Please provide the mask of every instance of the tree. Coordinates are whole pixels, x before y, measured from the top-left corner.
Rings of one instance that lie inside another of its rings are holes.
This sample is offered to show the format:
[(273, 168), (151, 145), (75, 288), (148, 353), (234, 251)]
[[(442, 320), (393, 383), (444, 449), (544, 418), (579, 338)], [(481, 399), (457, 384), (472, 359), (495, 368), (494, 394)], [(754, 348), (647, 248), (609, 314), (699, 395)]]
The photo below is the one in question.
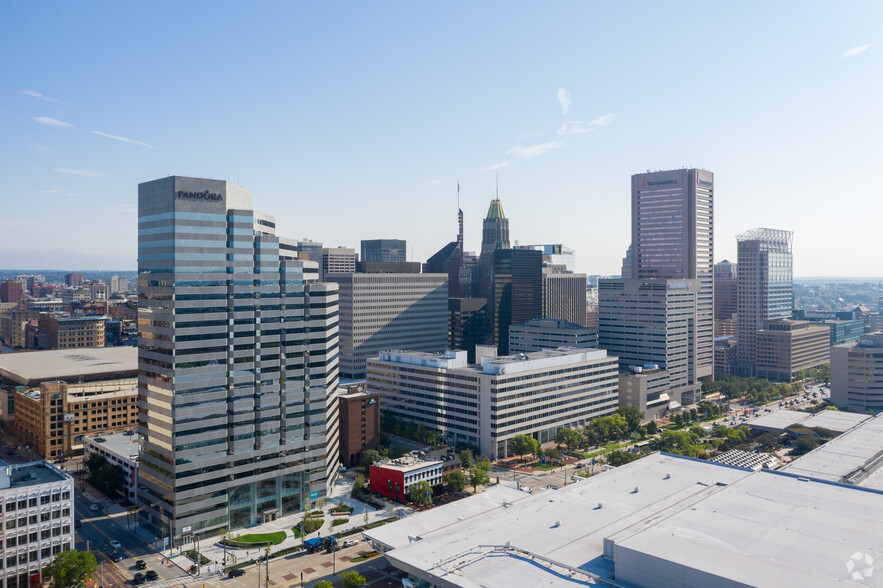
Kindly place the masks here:
[(487, 485), (491, 482), (487, 471), (479, 467), (474, 467), (470, 472), (470, 483), (473, 487), (473, 494), (477, 493), (477, 486), (482, 485)]
[(363, 456), (360, 462), (360, 467), (362, 467), (364, 474), (368, 476), (370, 466), (382, 459), (381, 453), (376, 450), (372, 449), (368, 449), (363, 452)]
[(126, 474), (119, 465), (106, 463), (99, 468), (96, 475), (93, 479), (93, 483), (101, 490), (104, 490), (109, 495), (118, 491), (125, 485), (126, 479)]
[(539, 447), (539, 443), (531, 436), (523, 434), (519, 434), (514, 436), (509, 442), (509, 450), (516, 455), (521, 456), (538, 453)]
[(389, 455), (388, 456), (392, 459), (396, 459), (401, 457), (410, 452), (409, 447), (402, 445), (397, 444), (391, 446), (388, 451)]
[(463, 468), (467, 470), (472, 468), (475, 463), (472, 450), (467, 448), (462, 450), (459, 455)]
[(791, 455), (802, 455), (816, 448), (820, 443), (818, 438), (813, 435), (806, 434), (808, 435), (802, 435), (797, 438), (794, 444), (795, 448), (791, 453)]
[(90, 552), (82, 552), (74, 550), (60, 552), (55, 558), (45, 569), (44, 576), (50, 578), (54, 588), (77, 588), (85, 586), (97, 570), (97, 564), (94, 555)]
[(332, 582), (325, 580), (321, 580), (314, 584), (313, 588), (334, 588), (334, 586)]
[(423, 505), (432, 505), (432, 491), (431, 487), (427, 481), (423, 480), (411, 485), (408, 491), (409, 499), (412, 503)]
[(625, 418), (627, 425), (628, 432), (635, 432), (645, 417), (638, 407), (632, 406), (621, 406), (615, 412)]
[(605, 455), (608, 464), (615, 467), (627, 464), (640, 458), (640, 454), (627, 452), (622, 450), (613, 450)]
[(96, 453), (90, 453), (88, 457), (83, 462), (89, 476), (93, 480), (95, 480), (101, 467), (108, 463), (104, 457)]
[(351, 492), (351, 497), (355, 499), (360, 499), (364, 494), (365, 478), (362, 474), (357, 475), (352, 487)]
[(555, 442), (560, 445), (566, 445), (568, 449), (573, 449), (579, 446), (584, 441), (584, 437), (578, 430), (567, 428), (561, 428), (556, 432)]
[(466, 476), (461, 470), (455, 470), (445, 474), (443, 478), (449, 489), (453, 492), (461, 492), (464, 490), (466, 483)]
[(360, 588), (367, 585), (367, 579), (356, 571), (348, 571), (340, 573), (341, 584), (342, 588)]
[(482, 470), (486, 472), (490, 471), (492, 467), (490, 460), (486, 455), (481, 455), (476, 462), (475, 467)]
[(657, 434), (658, 430), (658, 428), (655, 420), (652, 420), (647, 423), (646, 428), (646, 433), (649, 435), (653, 435)]
[(772, 432), (765, 432), (757, 437), (755, 440), (759, 445), (762, 451), (769, 451), (775, 449), (780, 445), (779, 440), (779, 435)]
[(557, 461), (561, 459), (561, 454), (559, 450), (552, 448), (544, 451), (544, 455), (552, 461)]

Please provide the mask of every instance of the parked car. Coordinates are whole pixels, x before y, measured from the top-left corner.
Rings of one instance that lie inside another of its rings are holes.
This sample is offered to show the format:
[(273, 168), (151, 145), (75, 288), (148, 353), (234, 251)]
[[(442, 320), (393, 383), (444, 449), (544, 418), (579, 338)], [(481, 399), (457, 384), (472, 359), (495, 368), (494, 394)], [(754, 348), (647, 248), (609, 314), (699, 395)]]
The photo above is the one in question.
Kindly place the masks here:
[(142, 570), (146, 569), (147, 565), (145, 561), (140, 559), (136, 561), (135, 566), (136, 569)]
[(348, 547), (356, 545), (359, 543), (358, 539), (350, 538), (352, 539), (347, 539), (343, 541), (343, 547)]
[(238, 577), (244, 575), (245, 571), (246, 570), (239, 568), (235, 568), (237, 569), (232, 569), (228, 571), (228, 576), (231, 577)]
[(115, 550), (119, 550), (121, 548), (121, 544), (118, 540), (114, 539), (111, 539), (109, 543), (111, 547)]
[(112, 551), (108, 556), (111, 560), (112, 561), (116, 563), (117, 562), (121, 561), (123, 557), (121, 553), (118, 551)]
[(151, 581), (157, 580), (159, 577), (157, 572), (153, 570), (148, 570), (145, 574), (145, 576), (146, 580)]
[(98, 504), (92, 503), (89, 507), (91, 511), (98, 511), (100, 508)]
[(137, 585), (144, 584), (145, 582), (145, 578), (143, 573), (139, 572), (135, 573), (132, 580), (132, 584)]

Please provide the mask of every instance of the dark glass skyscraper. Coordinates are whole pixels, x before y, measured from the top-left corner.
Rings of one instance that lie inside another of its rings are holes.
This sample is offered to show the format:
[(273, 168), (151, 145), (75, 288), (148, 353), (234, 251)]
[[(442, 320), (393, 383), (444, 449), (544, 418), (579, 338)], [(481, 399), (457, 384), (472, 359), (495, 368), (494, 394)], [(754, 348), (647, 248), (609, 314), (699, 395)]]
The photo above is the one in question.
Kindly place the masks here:
[(531, 320), (542, 318), (543, 310), (543, 297), (542, 252), (534, 250), (508, 249), (498, 249), (493, 253), (492, 297), (489, 303), (491, 316), (493, 344), (497, 346), (499, 355), (509, 355), (509, 326), (513, 324), (523, 324)]
[(251, 193), (225, 181), (170, 176), (139, 185), (139, 431), (141, 435), (139, 494), (141, 522), (159, 537), (171, 534), (173, 546), (192, 536), (212, 535), (305, 510), (326, 495), (327, 471), (334, 471), (326, 461), (326, 403), (337, 383), (338, 311), (337, 285), (316, 284), (317, 264), (296, 260), (296, 243), (276, 237), (274, 218), (251, 209)]
[(505, 250), (510, 249), (509, 230), (509, 223), (504, 214), (501, 202), (498, 198), (491, 201), (487, 215), (483, 222), (482, 243), (479, 261), (480, 296), (491, 299), (491, 277), (493, 273), (494, 255), (495, 250)]

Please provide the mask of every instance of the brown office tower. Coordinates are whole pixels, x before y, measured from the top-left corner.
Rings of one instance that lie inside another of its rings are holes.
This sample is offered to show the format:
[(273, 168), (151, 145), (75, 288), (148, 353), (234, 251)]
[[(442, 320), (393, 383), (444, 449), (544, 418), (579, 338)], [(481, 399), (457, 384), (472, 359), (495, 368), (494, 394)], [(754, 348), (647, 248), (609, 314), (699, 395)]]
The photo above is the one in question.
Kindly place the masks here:
[(338, 396), (339, 402), (340, 436), (340, 462), (347, 467), (355, 467), (359, 465), (366, 449), (379, 449), (380, 419), (379, 414), (379, 393), (366, 393), (364, 383), (347, 385), (347, 392)]

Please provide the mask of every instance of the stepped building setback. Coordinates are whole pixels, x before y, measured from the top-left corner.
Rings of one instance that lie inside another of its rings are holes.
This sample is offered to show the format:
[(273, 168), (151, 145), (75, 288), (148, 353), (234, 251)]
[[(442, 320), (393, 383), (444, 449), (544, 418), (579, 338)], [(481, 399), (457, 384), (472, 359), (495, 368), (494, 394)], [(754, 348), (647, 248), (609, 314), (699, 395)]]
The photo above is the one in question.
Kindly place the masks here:
[(332, 398), (338, 383), (338, 298), (336, 285), (316, 283), (318, 264), (297, 259), (297, 243), (275, 236), (275, 218), (253, 210), (251, 193), (226, 181), (174, 176), (139, 185), (139, 393), (141, 449), (139, 457), (139, 523), (160, 537), (171, 532), (172, 546), (308, 510), (326, 497), (327, 486), (333, 483), (338, 461), (336, 442), (326, 442), (328, 413), (336, 409)]

